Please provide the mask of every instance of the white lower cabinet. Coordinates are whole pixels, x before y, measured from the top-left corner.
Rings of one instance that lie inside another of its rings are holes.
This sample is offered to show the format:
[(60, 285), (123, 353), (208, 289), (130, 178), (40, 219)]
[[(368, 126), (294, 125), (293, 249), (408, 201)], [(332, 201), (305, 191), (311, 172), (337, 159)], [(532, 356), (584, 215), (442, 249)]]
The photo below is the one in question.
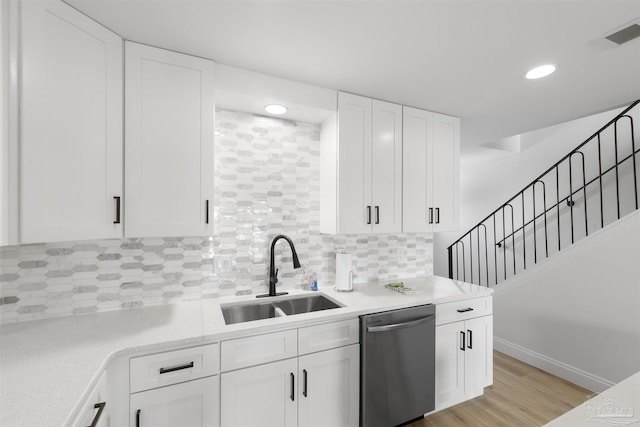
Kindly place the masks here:
[(225, 427), (285, 426), (316, 427), (356, 427), (359, 423), (359, 362), (360, 358), (358, 328), (359, 322), (357, 318), (348, 320), (315, 325), (298, 329), (271, 333), (221, 342), (221, 425)]
[[(346, 426), (357, 426), (359, 421), (359, 344), (338, 348), (226, 373), (221, 374), (221, 425), (226, 427), (283, 426), (316, 427), (329, 426), (335, 427)], [(247, 410), (249, 404), (252, 410)]]
[(493, 381), (493, 316), (489, 315), (436, 326), (436, 391), (435, 402), (436, 410), (443, 409), (482, 394), (484, 387), (491, 385)]
[(130, 396), (130, 427), (212, 427), (219, 426), (219, 376), (212, 376), (204, 378), (137, 393)]
[(271, 427), (284, 427), (295, 426), (297, 422), (296, 374), (298, 369), (298, 363), (297, 358), (293, 358), (221, 374), (221, 425), (227, 427), (254, 426)]
[(302, 356), (298, 359), (298, 423), (298, 427), (351, 426), (357, 426), (359, 421), (359, 363), (360, 357), (359, 344)]

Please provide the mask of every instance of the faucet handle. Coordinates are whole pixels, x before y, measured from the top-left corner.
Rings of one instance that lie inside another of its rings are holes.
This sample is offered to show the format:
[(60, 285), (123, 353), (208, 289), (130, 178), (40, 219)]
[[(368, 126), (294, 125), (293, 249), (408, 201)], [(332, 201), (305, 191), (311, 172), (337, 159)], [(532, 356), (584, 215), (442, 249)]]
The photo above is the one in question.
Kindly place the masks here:
[(275, 273), (274, 275), (276, 279), (278, 278), (278, 274), (279, 270), (280, 269), (276, 268)]

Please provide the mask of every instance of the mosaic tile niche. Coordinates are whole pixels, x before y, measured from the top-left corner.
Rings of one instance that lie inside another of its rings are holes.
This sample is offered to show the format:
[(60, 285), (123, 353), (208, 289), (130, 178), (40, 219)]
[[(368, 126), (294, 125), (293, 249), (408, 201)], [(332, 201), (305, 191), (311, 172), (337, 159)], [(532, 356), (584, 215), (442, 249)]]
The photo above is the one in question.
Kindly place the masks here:
[[(292, 237), (301, 262), (307, 270), (318, 275), (320, 288), (331, 285), (334, 278), (336, 251), (345, 250), (353, 254), (355, 284), (405, 277), (413, 277), (432, 274), (432, 234), (341, 235), (332, 236), (319, 234), (319, 125), (283, 120), (244, 113), (218, 110), (216, 114), (214, 236), (174, 238), (119, 239), (22, 245), (0, 248), (0, 319), (3, 323), (196, 300), (267, 292), (270, 241), (279, 233)], [(284, 290), (302, 287), (303, 269), (293, 270), (290, 250), (284, 240), (276, 245), (277, 266), (280, 270), (278, 288)], [(230, 265), (230, 269), (215, 270), (214, 265)]]

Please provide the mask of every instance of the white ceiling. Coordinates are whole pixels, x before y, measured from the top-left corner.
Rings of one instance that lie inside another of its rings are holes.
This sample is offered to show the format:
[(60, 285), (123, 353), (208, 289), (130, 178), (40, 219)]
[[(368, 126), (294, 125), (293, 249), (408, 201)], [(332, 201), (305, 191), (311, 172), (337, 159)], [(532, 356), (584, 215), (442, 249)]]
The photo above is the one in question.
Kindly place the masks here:
[[(640, 17), (640, 0), (466, 0), (398, 0), (372, 1), (360, 0), (290, 1), (140, 0), (65, 0), (70, 4), (102, 23), (127, 39), (213, 59), (220, 63), (327, 88), (351, 92), (461, 117), (463, 146), (477, 145), (613, 108), (640, 98), (640, 38), (618, 47), (602, 38)], [(559, 69), (547, 79), (528, 81), (522, 77), (528, 69), (544, 63), (555, 63)]]

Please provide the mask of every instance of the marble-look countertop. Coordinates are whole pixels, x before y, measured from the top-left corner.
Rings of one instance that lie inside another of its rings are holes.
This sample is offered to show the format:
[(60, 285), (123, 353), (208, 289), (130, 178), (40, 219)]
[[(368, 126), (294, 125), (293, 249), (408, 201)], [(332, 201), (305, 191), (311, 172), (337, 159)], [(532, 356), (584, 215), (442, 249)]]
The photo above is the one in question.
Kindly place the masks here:
[[(255, 300), (255, 296), (233, 297), (143, 308), (0, 325), (0, 425), (4, 427), (31, 426), (57, 426), (65, 424), (65, 420), (93, 386), (110, 361), (119, 356), (161, 350), (178, 345), (191, 345), (278, 330), (295, 328), (312, 324), (353, 318), (359, 315), (429, 303), (441, 303), (489, 295), (493, 293), (491, 289), (436, 276), (403, 280), (406, 286), (417, 290), (417, 295), (404, 295), (385, 288), (383, 282), (355, 286), (355, 291), (346, 293), (324, 288), (318, 291), (343, 304), (342, 308), (230, 325), (226, 326), (219, 306), (242, 301)], [(291, 295), (311, 292), (296, 290)]]
[(571, 427), (605, 425), (634, 426), (640, 426), (640, 371), (630, 377), (613, 386), (601, 393), (592, 397), (584, 403), (545, 425), (545, 427)]

